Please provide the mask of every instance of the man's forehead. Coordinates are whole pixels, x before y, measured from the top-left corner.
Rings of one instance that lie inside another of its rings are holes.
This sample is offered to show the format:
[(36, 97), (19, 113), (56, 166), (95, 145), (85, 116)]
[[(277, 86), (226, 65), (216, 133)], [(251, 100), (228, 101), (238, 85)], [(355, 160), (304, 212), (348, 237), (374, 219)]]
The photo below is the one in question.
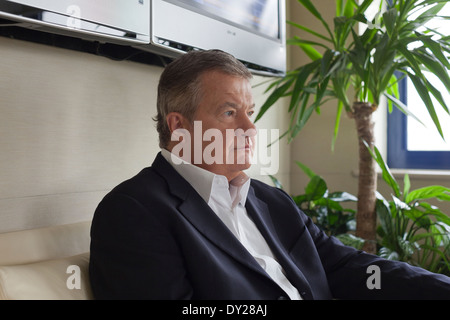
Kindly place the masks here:
[(221, 72), (210, 71), (202, 75), (202, 97), (211, 100), (215, 100), (221, 105), (225, 103), (230, 104), (227, 106), (232, 106), (232, 104), (249, 106), (254, 104), (251, 85), (247, 78), (231, 75)]

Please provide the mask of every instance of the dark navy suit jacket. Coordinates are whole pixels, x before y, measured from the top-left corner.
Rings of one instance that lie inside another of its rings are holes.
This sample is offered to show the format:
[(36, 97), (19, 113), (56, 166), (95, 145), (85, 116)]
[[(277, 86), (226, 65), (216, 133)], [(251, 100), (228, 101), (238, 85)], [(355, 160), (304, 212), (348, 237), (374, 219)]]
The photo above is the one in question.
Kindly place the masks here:
[[(267, 300), (287, 297), (286, 293), (273, 281), (191, 186), (159, 153), (152, 166), (144, 169), (140, 173), (116, 187), (101, 201), (94, 215), (91, 232), (90, 279), (94, 296), (99, 299), (262, 299)], [(320, 231), (305, 214), (301, 212), (289, 196), (283, 191), (252, 179), (245, 207), (249, 215), (261, 232), (290, 281), (298, 290), (304, 299), (367, 299), (371, 298), (394, 299), (432, 298), (450, 299), (450, 278), (433, 274), (405, 263), (387, 261), (343, 245), (337, 240)], [(371, 275), (367, 268), (371, 265), (378, 265), (380, 269), (381, 289), (369, 289), (366, 282)]]

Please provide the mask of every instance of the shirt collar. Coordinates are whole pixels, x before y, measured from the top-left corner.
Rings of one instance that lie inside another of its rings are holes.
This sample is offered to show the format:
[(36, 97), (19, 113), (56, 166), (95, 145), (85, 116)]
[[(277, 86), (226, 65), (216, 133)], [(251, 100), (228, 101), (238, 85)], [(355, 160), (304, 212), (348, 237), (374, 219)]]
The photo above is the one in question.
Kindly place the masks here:
[(215, 195), (219, 194), (225, 190), (228, 190), (231, 198), (232, 207), (235, 207), (239, 202), (244, 206), (247, 196), (251, 179), (243, 172), (229, 183), (225, 176), (216, 174), (194, 165), (181, 159), (166, 149), (162, 149), (161, 154), (174, 168), (197, 192), (204, 200), (208, 204), (213, 193)]

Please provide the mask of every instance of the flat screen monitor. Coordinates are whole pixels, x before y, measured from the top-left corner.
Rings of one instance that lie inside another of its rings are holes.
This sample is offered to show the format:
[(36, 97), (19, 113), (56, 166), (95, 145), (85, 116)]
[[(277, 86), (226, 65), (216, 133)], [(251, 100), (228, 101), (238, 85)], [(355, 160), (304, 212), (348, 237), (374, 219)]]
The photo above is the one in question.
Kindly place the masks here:
[(285, 38), (286, 34), (285, 21), (285, 0), (151, 0), (150, 45), (139, 46), (145, 50), (159, 52), (174, 57), (190, 50), (220, 49), (230, 53), (247, 65), (253, 72), (270, 75), (284, 75), (286, 68), (286, 49)]

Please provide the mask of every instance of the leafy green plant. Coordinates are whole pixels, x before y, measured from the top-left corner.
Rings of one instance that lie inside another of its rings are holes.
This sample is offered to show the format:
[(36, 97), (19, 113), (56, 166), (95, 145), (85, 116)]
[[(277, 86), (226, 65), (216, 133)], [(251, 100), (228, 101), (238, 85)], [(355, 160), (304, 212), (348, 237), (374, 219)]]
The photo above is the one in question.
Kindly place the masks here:
[[(355, 229), (355, 210), (343, 207), (343, 203), (348, 202), (356, 202), (357, 198), (352, 194), (345, 192), (329, 192), (328, 186), (323, 178), (315, 173), (309, 168), (300, 162), (296, 162), (298, 165), (310, 179), (305, 189), (305, 193), (298, 195), (292, 197), (296, 204), (304, 213), (310, 217), (317, 226), (330, 236), (334, 236), (341, 240), (344, 244), (352, 246), (356, 248), (361, 249), (364, 243), (362, 239), (355, 237), (352, 233)], [(275, 177), (270, 176), (276, 187), (283, 188), (281, 184)]]
[[(450, 188), (434, 185), (412, 190), (408, 174), (404, 175), (402, 188), (390, 171), (379, 151), (375, 146), (373, 150), (366, 145), (370, 154), (381, 169), (383, 179), (392, 190), (391, 197), (392, 199), (388, 201), (381, 193), (377, 192), (376, 211), (378, 217), (377, 236), (377, 254), (385, 259), (403, 261), (430, 271), (450, 275), (450, 218), (435, 205), (428, 202), (429, 200), (442, 201), (450, 201)], [(301, 162), (295, 162), (310, 179), (303, 194), (292, 196), (293, 200), (302, 211), (310, 217), (317, 226), (329, 235), (336, 237), (345, 244), (360, 249), (364, 246), (365, 240), (354, 235), (355, 227), (355, 210), (344, 207), (344, 203), (358, 201), (355, 196), (347, 192), (330, 192), (325, 180)], [(270, 176), (276, 187), (283, 189), (282, 185), (276, 177)]]
[[(337, 137), (341, 118), (344, 113), (355, 120), (359, 146), (359, 162), (357, 220), (357, 235), (367, 240), (365, 250), (374, 253), (376, 237), (376, 165), (364, 144), (363, 140), (367, 142), (373, 150), (374, 142), (374, 124), (372, 116), (377, 109), (382, 97), (387, 97), (389, 104), (389, 112), (395, 106), (407, 115), (411, 115), (407, 107), (399, 100), (398, 81), (405, 77), (411, 80), (424, 103), (439, 133), (443, 136), (441, 125), (432, 98), (438, 101), (437, 106), (450, 113), (441, 93), (428, 81), (425, 70), (437, 75), (446, 89), (450, 92), (449, 61), (450, 48), (449, 38), (430, 28), (419, 29), (430, 20), (439, 17), (439, 12), (449, 0), (397, 0), (381, 1), (378, 11), (382, 13), (369, 20), (368, 9), (375, 1), (338, 0), (331, 2), (336, 4), (336, 16), (333, 21), (335, 26), (330, 25), (310, 0), (297, 0), (301, 5), (317, 19), (318, 25), (324, 27), (325, 34), (294, 22), (289, 22), (290, 25), (313, 37), (314, 41), (297, 37), (288, 40), (288, 44), (301, 48), (312, 61), (287, 72), (286, 76), (274, 80), (266, 90), (270, 92), (257, 117), (257, 122), (279, 98), (290, 96), (289, 110), (291, 117), (289, 128), (283, 136), (288, 136), (290, 141), (300, 132), (314, 112), (320, 113), (321, 106), (330, 99), (337, 99), (332, 148)], [(358, 32), (361, 24), (366, 26), (365, 32)], [(353, 97), (348, 95), (350, 87), (354, 91)]]
[(377, 231), (379, 238), (378, 243), (380, 248), (378, 254), (382, 257), (387, 259), (404, 261), (431, 271), (450, 275), (450, 217), (440, 211), (438, 207), (429, 203), (428, 200), (450, 201), (450, 188), (435, 185), (412, 190), (408, 174), (403, 177), (403, 190), (385, 163), (378, 149), (375, 147), (372, 155), (381, 169), (384, 181), (392, 188), (392, 200), (388, 201), (381, 194), (377, 194), (376, 210), (379, 221)]

